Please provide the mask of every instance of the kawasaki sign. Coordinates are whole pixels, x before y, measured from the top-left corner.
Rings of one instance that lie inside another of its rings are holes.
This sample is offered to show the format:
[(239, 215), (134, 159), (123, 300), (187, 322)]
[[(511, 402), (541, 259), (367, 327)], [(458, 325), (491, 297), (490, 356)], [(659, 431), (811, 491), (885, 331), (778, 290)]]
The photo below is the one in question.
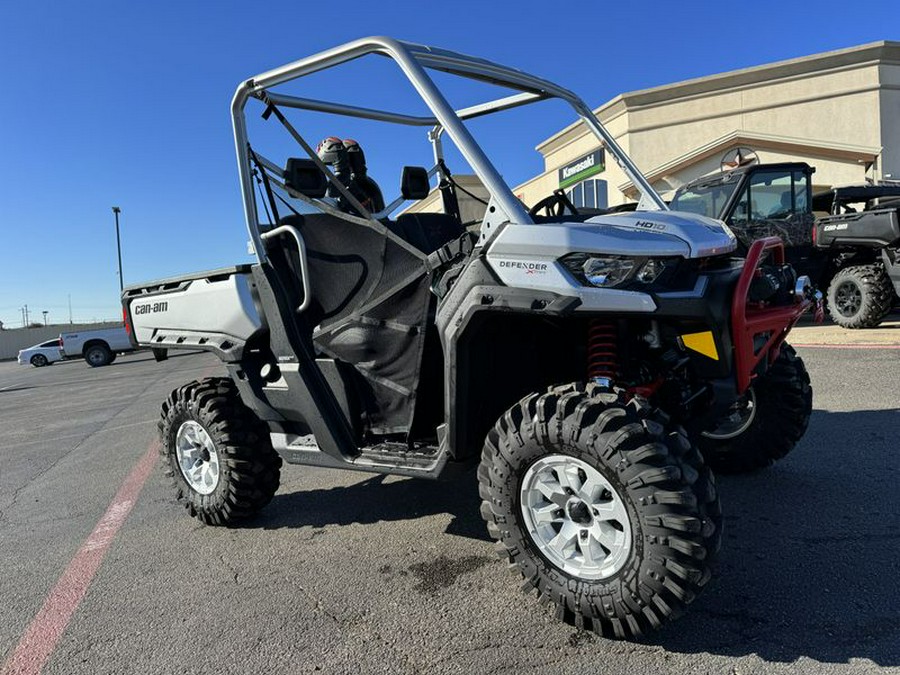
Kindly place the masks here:
[(559, 184), (559, 188), (565, 188), (579, 182), (592, 175), (600, 173), (605, 170), (605, 156), (604, 151), (602, 148), (580, 158), (558, 170)]

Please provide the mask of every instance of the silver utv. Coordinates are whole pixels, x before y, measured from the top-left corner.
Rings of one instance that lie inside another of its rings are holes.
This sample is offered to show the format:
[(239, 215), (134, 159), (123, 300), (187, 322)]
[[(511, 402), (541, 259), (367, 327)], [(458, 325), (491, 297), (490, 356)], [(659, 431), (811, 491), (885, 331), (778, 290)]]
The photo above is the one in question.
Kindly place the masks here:
[[(746, 262), (730, 258), (736, 240), (724, 223), (670, 210), (582, 100), (564, 88), (514, 69), (433, 47), (377, 37), (355, 41), (253, 77), (239, 85), (231, 106), (244, 212), (256, 264), (129, 287), (122, 298), (135, 341), (156, 348), (202, 348), (225, 360), (230, 377), (193, 382), (174, 391), (163, 405), (160, 429), (165, 460), (179, 497), (195, 517), (221, 525), (258, 512), (276, 491), (282, 462), (433, 478), (476, 463), (482, 509), (489, 531), (532, 586), (554, 603), (563, 619), (612, 637), (631, 637), (655, 628), (680, 612), (706, 584), (720, 539), (721, 515), (712, 475), (695, 444), (700, 442), (725, 465), (773, 461), (759, 442), (761, 415), (775, 405), (784, 420), (776, 450), (790, 449), (804, 432), (812, 397), (804, 368), (783, 338), (812, 301), (808, 283), (791, 275), (777, 238), (755, 244)], [(616, 214), (581, 214), (559, 193), (529, 210), (517, 199), (467, 129), (466, 122), (548, 99), (566, 101), (643, 195), (638, 212)], [(324, 159), (290, 120), (294, 109), (422, 128), (433, 149), (433, 167), (404, 167), (400, 196), (386, 204), (370, 183)], [(424, 116), (353, 106), (285, 93), (282, 85), (369, 55), (388, 57), (400, 68), (432, 113)], [(482, 222), (467, 228), (459, 213), (457, 187), (444, 156), (444, 138), (452, 141), (489, 193)], [(454, 110), (428, 73), (435, 70), (513, 90), (512, 95)], [(280, 124), (299, 150), (282, 161), (264, 155), (248, 138), (247, 114), (252, 104), (270, 124)], [(394, 214), (405, 204), (439, 190), (443, 212)], [(761, 385), (776, 371), (790, 398)]]

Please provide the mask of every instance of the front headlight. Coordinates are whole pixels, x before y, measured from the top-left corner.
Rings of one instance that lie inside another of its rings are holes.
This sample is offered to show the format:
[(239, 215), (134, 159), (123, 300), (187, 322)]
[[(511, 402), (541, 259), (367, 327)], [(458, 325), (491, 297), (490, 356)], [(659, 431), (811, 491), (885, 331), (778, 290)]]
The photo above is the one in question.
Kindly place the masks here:
[(581, 283), (598, 287), (609, 288), (619, 286), (629, 282), (635, 282), (641, 285), (649, 285), (654, 283), (664, 271), (671, 259), (657, 258), (636, 258), (621, 256), (599, 256), (583, 253), (573, 253), (562, 257), (560, 261)]
[(613, 287), (628, 279), (634, 269), (634, 261), (626, 258), (599, 257), (590, 257), (582, 265), (584, 277), (590, 284), (600, 287)]
[(651, 284), (661, 275), (666, 266), (666, 260), (650, 258), (637, 270), (636, 279), (642, 283)]

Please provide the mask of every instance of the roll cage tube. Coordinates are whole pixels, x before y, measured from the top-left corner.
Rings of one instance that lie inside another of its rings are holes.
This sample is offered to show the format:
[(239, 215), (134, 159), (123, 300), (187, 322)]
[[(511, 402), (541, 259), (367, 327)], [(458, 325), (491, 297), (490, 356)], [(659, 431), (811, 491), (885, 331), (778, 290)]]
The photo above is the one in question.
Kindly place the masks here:
[[(489, 192), (492, 201), (513, 223), (528, 224), (534, 222), (464, 125), (463, 120), (494, 113), (551, 98), (558, 98), (568, 102), (610, 153), (626, 175), (640, 191), (647, 208), (667, 210), (666, 204), (584, 102), (573, 93), (546, 80), (486, 60), (432, 47), (405, 42), (386, 37), (367, 37), (318, 53), (253, 77), (239, 85), (232, 100), (232, 120), (246, 224), (258, 259), (265, 263), (266, 253), (260, 237), (258, 216), (253, 186), (248, 137), (244, 109), (249, 97), (264, 98), (277, 105), (363, 118), (399, 124), (437, 128), (446, 131)], [(268, 90), (279, 85), (359, 58), (368, 54), (387, 56), (396, 62), (434, 116), (415, 116), (282, 95)], [(455, 111), (426, 72), (427, 68), (516, 90), (520, 93)]]

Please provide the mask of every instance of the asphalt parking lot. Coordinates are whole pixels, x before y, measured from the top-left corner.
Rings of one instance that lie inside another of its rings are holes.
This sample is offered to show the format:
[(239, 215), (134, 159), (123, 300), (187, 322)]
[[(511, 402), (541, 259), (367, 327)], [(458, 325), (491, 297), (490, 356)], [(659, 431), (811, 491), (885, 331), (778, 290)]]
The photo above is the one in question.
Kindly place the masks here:
[[(192, 379), (223, 372), (215, 358), (205, 355), (181, 355), (159, 364), (145, 353), (123, 357), (107, 368), (91, 369), (79, 360), (37, 370), (0, 362), (0, 597), (0, 673), (33, 672), (41, 662), (45, 673), (482, 673), (883, 673), (900, 668), (900, 512), (898, 508), (900, 401), (897, 385), (900, 350), (799, 348), (814, 379), (815, 411), (807, 436), (793, 454), (772, 469), (754, 475), (719, 479), (727, 528), (717, 576), (684, 618), (642, 644), (609, 642), (555, 621), (494, 556), (479, 515), (474, 474), (440, 483), (286, 466), (278, 494), (259, 517), (237, 529), (203, 527), (176, 504), (157, 464), (138, 494), (132, 481), (133, 509), (123, 511), (121, 485), (154, 447), (158, 406), (170, 389)], [(117, 531), (102, 524), (110, 513), (124, 523)]]

